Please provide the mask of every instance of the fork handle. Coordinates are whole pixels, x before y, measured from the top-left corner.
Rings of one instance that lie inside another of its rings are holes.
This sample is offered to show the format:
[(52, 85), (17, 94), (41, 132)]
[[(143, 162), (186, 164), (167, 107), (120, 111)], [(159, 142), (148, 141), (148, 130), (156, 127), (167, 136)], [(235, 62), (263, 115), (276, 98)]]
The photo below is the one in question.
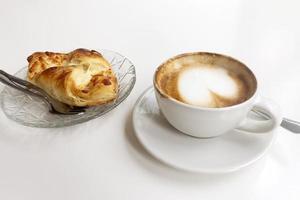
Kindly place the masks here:
[(2, 70), (0, 70), (0, 82), (1, 82), (9, 86), (26, 93), (28, 94), (37, 96), (42, 98), (45, 99), (43, 95), (40, 93), (40, 89), (36, 86), (27, 81), (11, 75), (7, 73)]

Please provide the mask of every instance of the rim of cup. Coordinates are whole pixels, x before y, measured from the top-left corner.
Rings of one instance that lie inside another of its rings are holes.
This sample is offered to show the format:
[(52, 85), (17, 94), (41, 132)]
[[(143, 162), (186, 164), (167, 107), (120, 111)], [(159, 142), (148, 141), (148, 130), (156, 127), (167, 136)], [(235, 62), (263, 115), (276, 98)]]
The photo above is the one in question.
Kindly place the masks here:
[[(253, 102), (251, 101), (256, 98), (258, 85), (257, 79), (255, 75), (249, 67), (242, 62), (234, 58), (233, 57), (218, 53), (208, 52), (189, 52), (187, 53), (183, 53), (175, 56), (168, 59), (158, 66), (156, 70), (155, 71), (153, 78), (153, 82), (154, 88), (157, 92), (162, 98), (165, 98), (176, 104), (189, 108), (200, 110), (213, 111), (223, 111), (233, 109), (249, 103), (249, 102)], [(215, 56), (226, 58), (237, 63), (241, 66), (245, 68), (253, 77), (255, 82), (255, 90), (251, 97), (245, 101), (242, 102), (234, 105), (223, 107), (213, 108), (207, 107), (203, 107), (184, 103), (164, 93), (159, 87), (156, 81), (157, 74), (161, 68), (165, 66), (168, 63), (172, 62), (177, 59), (183, 57), (189, 56), (193, 56), (194, 55), (206, 55), (214, 57), (217, 57)]]

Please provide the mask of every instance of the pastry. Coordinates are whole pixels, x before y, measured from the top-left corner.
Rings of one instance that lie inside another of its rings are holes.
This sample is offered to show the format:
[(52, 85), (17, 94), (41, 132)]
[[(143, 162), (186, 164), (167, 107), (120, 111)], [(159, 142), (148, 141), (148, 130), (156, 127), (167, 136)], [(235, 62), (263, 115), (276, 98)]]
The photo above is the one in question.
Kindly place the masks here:
[(110, 65), (99, 52), (93, 50), (81, 49), (77, 49), (69, 53), (37, 52), (34, 53), (28, 57), (28, 73), (27, 77), (30, 82), (41, 88), (54, 98), (62, 102), (72, 106), (91, 106), (103, 104), (113, 101), (117, 97), (118, 87), (117, 79)]

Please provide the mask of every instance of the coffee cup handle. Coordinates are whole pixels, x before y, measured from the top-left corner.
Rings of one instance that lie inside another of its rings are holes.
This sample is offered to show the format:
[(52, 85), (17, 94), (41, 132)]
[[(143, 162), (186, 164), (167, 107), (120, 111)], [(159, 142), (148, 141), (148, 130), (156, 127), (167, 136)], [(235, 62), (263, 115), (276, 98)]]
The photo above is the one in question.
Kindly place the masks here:
[(254, 119), (248, 116), (242, 122), (236, 129), (239, 131), (250, 133), (267, 133), (271, 131), (272, 131), (279, 126), (282, 120), (282, 117), (279, 106), (271, 100), (267, 98), (263, 97), (258, 97), (257, 101), (254, 104), (251, 110), (255, 113), (258, 114), (264, 118), (264, 120), (262, 120)]

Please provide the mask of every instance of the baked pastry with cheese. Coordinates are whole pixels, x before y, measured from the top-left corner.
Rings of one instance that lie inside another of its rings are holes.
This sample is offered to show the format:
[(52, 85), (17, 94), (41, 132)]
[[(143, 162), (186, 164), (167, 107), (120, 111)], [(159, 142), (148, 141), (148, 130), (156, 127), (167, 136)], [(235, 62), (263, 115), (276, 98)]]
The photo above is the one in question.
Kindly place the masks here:
[(109, 63), (105, 60), (101, 54), (93, 50), (81, 49), (77, 49), (69, 53), (37, 52), (28, 57), (28, 73), (27, 77), (30, 82), (41, 88), (54, 98), (62, 102), (72, 106), (90, 106), (104, 104), (113, 101), (117, 96), (118, 88), (117, 79)]

